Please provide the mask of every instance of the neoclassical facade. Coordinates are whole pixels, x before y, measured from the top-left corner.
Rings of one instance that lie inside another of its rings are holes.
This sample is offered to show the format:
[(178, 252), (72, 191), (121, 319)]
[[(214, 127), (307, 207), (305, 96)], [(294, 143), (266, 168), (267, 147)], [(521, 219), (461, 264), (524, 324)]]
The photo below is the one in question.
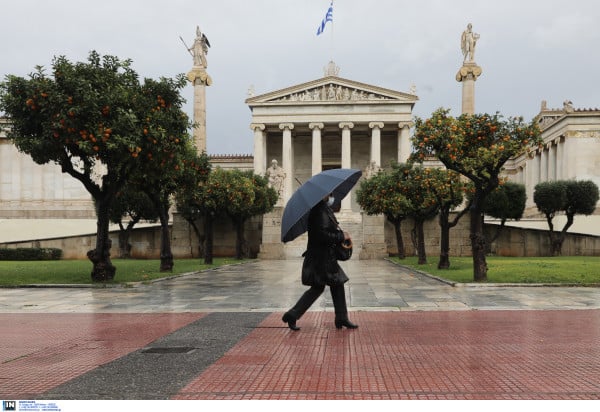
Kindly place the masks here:
[[(363, 170), (366, 176), (370, 168), (386, 167), (393, 161), (406, 162), (411, 151), (410, 132), (412, 121), (412, 110), (418, 99), (416, 95), (383, 88), (338, 77), (339, 69), (330, 61), (322, 78), (260, 95), (249, 97), (246, 101), (252, 113), (251, 127), (254, 137), (254, 172), (263, 176), (274, 159), (283, 170), (283, 181), (280, 206), (284, 207), (291, 195), (302, 183), (323, 170), (335, 168), (351, 168)], [(266, 216), (263, 238), (266, 250), (272, 245), (271, 252), (264, 252), (268, 255), (289, 256), (288, 249), (295, 255), (298, 248), (303, 247), (305, 240), (300, 240), (296, 246), (284, 247), (280, 245), (277, 216)], [(339, 218), (355, 226), (355, 230), (362, 238), (364, 231), (360, 208), (355, 201), (355, 189), (342, 202)]]
[(525, 185), (527, 197), (526, 216), (533, 216), (538, 214), (533, 198), (535, 186), (540, 182), (560, 180), (591, 180), (600, 187), (600, 109), (595, 108), (581, 109), (574, 108), (570, 101), (565, 101), (562, 108), (548, 109), (546, 101), (542, 101), (540, 113), (535, 117), (542, 132), (543, 145), (532, 149), (529, 153), (513, 159), (506, 163), (505, 174), (512, 181)]

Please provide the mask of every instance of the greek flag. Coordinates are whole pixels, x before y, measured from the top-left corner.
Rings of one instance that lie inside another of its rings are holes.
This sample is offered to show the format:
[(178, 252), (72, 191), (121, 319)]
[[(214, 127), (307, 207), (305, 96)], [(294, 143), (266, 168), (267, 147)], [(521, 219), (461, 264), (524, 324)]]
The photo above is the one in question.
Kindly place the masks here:
[(331, 2), (330, 6), (327, 11), (327, 12), (320, 25), (318, 29), (316, 34), (319, 35), (324, 31), (326, 24), (329, 21), (333, 22), (333, 2)]

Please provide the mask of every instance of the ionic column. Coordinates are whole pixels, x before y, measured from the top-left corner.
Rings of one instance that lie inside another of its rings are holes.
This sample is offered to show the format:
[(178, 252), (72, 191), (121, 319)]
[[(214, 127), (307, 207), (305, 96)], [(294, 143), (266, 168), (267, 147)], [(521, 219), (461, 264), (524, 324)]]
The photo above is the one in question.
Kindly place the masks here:
[(400, 122), (398, 125), (398, 141), (397, 145), (398, 149), (397, 159), (398, 163), (406, 163), (411, 153), (411, 144), (409, 134), (410, 128), (412, 124), (409, 122)]
[[(342, 137), (341, 160), (341, 164), (342, 168), (351, 168), (351, 130), (355, 125), (351, 122), (342, 122), (338, 125), (342, 130)], [(342, 200), (341, 207), (342, 211), (351, 209), (351, 195), (349, 194)]]
[(538, 152), (534, 152), (534, 156), (533, 160), (534, 164), (534, 186), (541, 182), (541, 156)]
[(473, 62), (467, 62), (461, 67), (456, 75), (456, 81), (463, 83), (462, 98), (462, 114), (475, 114), (475, 82), (482, 72), (482, 69)]
[(556, 181), (556, 147), (552, 141), (548, 145), (548, 180)]
[(559, 138), (556, 142), (556, 180), (563, 180), (565, 176), (564, 171), (566, 167), (566, 160), (564, 154), (564, 142)]
[(540, 182), (546, 182), (548, 179), (548, 153), (545, 149), (545, 147), (543, 147), (540, 151)]
[(374, 162), (377, 167), (381, 167), (381, 130), (384, 126), (384, 122), (370, 122), (368, 127), (372, 129), (371, 142), (371, 149), (370, 160), (372, 164)]
[(264, 176), (266, 171), (266, 144), (264, 131), (265, 129), (265, 124), (252, 123), (250, 126), (254, 133), (254, 162), (253, 160), (254, 173), (261, 176)]
[(324, 123), (309, 123), (309, 128), (312, 129), (312, 175), (316, 175), (322, 171), (322, 150), (321, 135), (321, 131), (324, 127)]
[(291, 123), (284, 123), (279, 125), (279, 129), (283, 130), (282, 147), (282, 167), (285, 173), (283, 192), (283, 204), (285, 205), (291, 196), (292, 192), (293, 172), (293, 158), (292, 135), (292, 131), (295, 125)]
[(527, 154), (527, 159), (524, 166), (525, 179), (526, 195), (527, 199), (526, 203), (526, 207), (531, 207), (535, 206), (533, 201), (534, 187), (537, 183), (536, 180), (535, 165), (534, 163), (535, 155)]

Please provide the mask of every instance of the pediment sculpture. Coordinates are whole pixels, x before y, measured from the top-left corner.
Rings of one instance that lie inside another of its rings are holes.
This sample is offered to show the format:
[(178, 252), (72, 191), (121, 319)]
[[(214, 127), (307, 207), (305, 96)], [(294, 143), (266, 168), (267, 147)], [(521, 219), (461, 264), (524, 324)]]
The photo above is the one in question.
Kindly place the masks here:
[(357, 101), (380, 100), (391, 100), (389, 97), (360, 89), (343, 86), (339, 84), (330, 83), (327, 85), (323, 85), (318, 87), (307, 89), (292, 93), (270, 100), (272, 102), (299, 101), (309, 102), (336, 101)]

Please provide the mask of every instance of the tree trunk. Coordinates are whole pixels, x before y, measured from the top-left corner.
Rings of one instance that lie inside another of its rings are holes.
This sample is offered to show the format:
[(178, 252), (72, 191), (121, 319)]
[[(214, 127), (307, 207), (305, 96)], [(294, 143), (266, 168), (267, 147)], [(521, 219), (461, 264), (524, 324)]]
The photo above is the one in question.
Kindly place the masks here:
[(401, 224), (402, 220), (401, 219), (397, 219), (391, 222), (395, 225), (394, 226), (396, 239), (397, 242), (398, 256), (400, 259), (404, 259), (406, 257), (404, 245), (401, 230)]
[(415, 228), (417, 244), (418, 264), (421, 265), (427, 263), (426, 251), (425, 247), (424, 234), (424, 221), (420, 219), (415, 219)]
[(413, 247), (414, 253), (414, 255), (418, 256), (418, 245), (417, 241), (416, 224), (416, 220), (414, 220), (413, 227), (410, 232), (411, 236), (411, 242)]
[(127, 227), (124, 229), (120, 221), (119, 223), (120, 229), (118, 237), (119, 243), (119, 257), (125, 259), (129, 259), (131, 256), (131, 245), (129, 242), (130, 237), (134, 226), (139, 222), (140, 218), (136, 217), (128, 222)]
[(206, 243), (205, 247), (204, 264), (213, 264), (213, 217), (211, 213), (207, 213), (205, 216), (205, 243)]
[(562, 245), (562, 241), (559, 236), (558, 238), (554, 231), (553, 219), (553, 215), (549, 214), (546, 214), (547, 223), (549, 227), (548, 234), (550, 246), (550, 256), (559, 256), (561, 252)]
[(130, 257), (130, 245), (128, 239), (129, 241), (129, 232), (125, 229), (121, 227), (121, 228), (118, 235), (119, 247), (119, 257), (123, 259), (126, 259)]
[(89, 259), (93, 264), (93, 268), (91, 274), (92, 280), (96, 282), (101, 282), (113, 280), (117, 269), (112, 264), (110, 256), (111, 241), (109, 235), (109, 210), (110, 202), (106, 199), (96, 201), (97, 227), (96, 248), (88, 251), (87, 255)]
[(566, 213), (567, 220), (565, 225), (552, 244), (552, 248), (553, 256), (558, 256), (562, 255), (562, 246), (566, 237), (566, 233), (572, 225), (574, 221), (574, 215), (570, 213)]
[(471, 208), (470, 215), (470, 238), (472, 249), (474, 276), (474, 282), (482, 282), (487, 281), (487, 267), (485, 250), (486, 246), (486, 242), (483, 230), (483, 226), (481, 217), (482, 213), (478, 206), (479, 202), (474, 201)]
[(449, 214), (449, 210), (442, 209), (440, 210), (439, 223), (441, 229), (440, 234), (440, 255), (438, 265), (438, 269), (448, 269), (450, 266), (449, 256), (450, 244), (450, 233)]
[(170, 232), (168, 224), (168, 212), (162, 203), (156, 205), (158, 209), (159, 213), (159, 217), (161, 225), (161, 234), (160, 257), (160, 272), (171, 272), (173, 268), (174, 264), (173, 254), (171, 249)]
[(204, 247), (205, 237), (200, 231), (198, 227), (194, 221), (189, 221), (189, 222), (193, 229), (195, 234), (196, 234), (198, 241), (198, 256), (203, 258), (204, 254)]
[(236, 259), (240, 260), (246, 257), (246, 243), (244, 233), (244, 227), (245, 223), (244, 219), (235, 219), (234, 223), (236, 231)]

